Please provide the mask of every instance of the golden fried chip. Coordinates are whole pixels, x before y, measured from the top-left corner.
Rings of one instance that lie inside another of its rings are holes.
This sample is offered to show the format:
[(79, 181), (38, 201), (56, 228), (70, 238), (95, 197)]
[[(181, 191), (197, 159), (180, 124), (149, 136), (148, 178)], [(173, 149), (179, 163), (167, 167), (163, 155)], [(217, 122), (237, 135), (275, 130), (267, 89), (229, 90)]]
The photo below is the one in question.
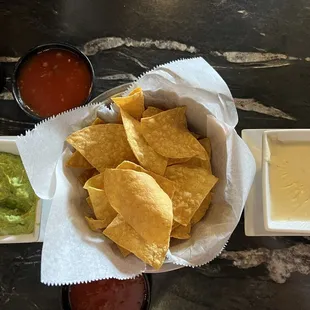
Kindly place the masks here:
[(130, 253), (131, 255), (131, 252), (122, 247), (118, 245), (117, 246), (119, 250), (123, 256), (124, 257), (126, 258)]
[(66, 166), (69, 167), (77, 168), (92, 169), (93, 167), (78, 151), (74, 151), (66, 163)]
[(171, 235), (172, 238), (181, 239), (188, 239), (190, 238), (191, 224), (189, 224), (186, 226), (179, 225), (179, 226), (172, 230)]
[(175, 186), (174, 182), (171, 181), (166, 178), (151, 171), (149, 171), (138, 165), (134, 163), (128, 161), (124, 161), (119, 166), (118, 164), (117, 169), (129, 169), (137, 171), (146, 173), (153, 177), (158, 184), (166, 193), (170, 198), (172, 198), (174, 194), (175, 190)]
[[(68, 161), (67, 160), (66, 166), (68, 166), (76, 168), (82, 168), (89, 169), (93, 168), (91, 164), (77, 151), (75, 151), (71, 156)], [(91, 126), (93, 125), (104, 124), (104, 121), (97, 117), (93, 122), (91, 125)]]
[(164, 262), (165, 256), (169, 246), (169, 242), (165, 244), (160, 246), (153, 242), (147, 241), (140, 236), (129, 224), (125, 222), (124, 218), (119, 214), (118, 214), (111, 224), (103, 231), (103, 234), (109, 238), (119, 246), (126, 249), (134, 254), (143, 261), (156, 269), (160, 268)]
[(107, 227), (106, 222), (107, 221), (102, 220), (98, 220), (85, 216), (85, 218), (90, 229), (96, 232), (101, 232)]
[(89, 195), (86, 199), (86, 201), (90, 209), (93, 211), (93, 207), (91, 203), (91, 201)]
[(211, 143), (209, 138), (203, 138), (198, 140), (203, 147), (204, 147), (208, 154), (210, 159), (211, 159), (212, 154)]
[(102, 225), (106, 225), (103, 227), (107, 227), (110, 224), (117, 214), (115, 210), (111, 206), (108, 200), (103, 186), (104, 182), (104, 174), (100, 174), (95, 176), (90, 179), (85, 183), (84, 188), (88, 191), (91, 202), (91, 205), (97, 220), (102, 220)]
[(129, 95), (125, 97), (113, 97), (111, 98), (113, 102), (130, 115), (134, 118), (138, 120), (140, 120), (143, 112), (144, 110), (144, 97), (143, 92), (141, 88), (135, 88)]
[[(207, 170), (212, 174), (212, 171), (210, 158), (209, 153), (211, 154), (210, 141), (208, 138), (203, 138), (205, 139), (198, 140), (200, 144), (204, 147), (207, 153), (206, 159), (205, 160), (199, 159), (201, 158), (194, 157), (186, 161), (186, 165), (201, 167)], [(168, 159), (168, 163), (169, 165), (169, 161)]]
[(199, 139), (201, 136), (198, 134), (194, 132), (191, 132), (192, 135), (197, 139)]
[(78, 177), (78, 179), (82, 186), (84, 186), (84, 185), (87, 181), (87, 180), (96, 175), (100, 173), (95, 169), (93, 168), (94, 169), (89, 169), (82, 172)]
[(163, 111), (163, 110), (160, 109), (152, 106), (150, 106), (143, 112), (142, 116), (143, 118), (148, 117), (150, 117), (159, 113)]
[(168, 161), (167, 166), (171, 166), (172, 165), (185, 163), (191, 159), (192, 158), (169, 158)]
[(176, 183), (176, 190), (172, 200), (173, 200), (173, 210), (174, 220), (185, 226), (189, 224), (194, 214), (201, 204), (204, 199), (214, 186), (218, 179), (207, 171), (206, 169), (198, 167), (182, 165), (175, 165), (167, 167), (165, 176)]
[(189, 239), (190, 237), (191, 227), (200, 221), (206, 213), (210, 205), (211, 201), (212, 193), (210, 192), (203, 201), (195, 213), (191, 220), (190, 224), (184, 226), (176, 222), (174, 222), (171, 234), (171, 237), (178, 239)]
[(104, 124), (105, 122), (101, 119), (97, 117), (92, 123), (91, 126), (94, 125)]
[(131, 170), (115, 169), (106, 169), (104, 176), (105, 191), (111, 205), (140, 236), (148, 242), (155, 243), (162, 246), (169, 244), (169, 238), (171, 230), (173, 214), (172, 213), (172, 202), (169, 197), (151, 176), (143, 172), (139, 172)]
[(150, 146), (158, 153), (167, 158), (190, 158), (196, 156), (202, 159), (206, 159), (206, 151), (198, 141), (188, 130), (186, 124), (186, 117), (185, 115), (186, 107), (180, 107), (162, 112), (151, 117), (141, 119), (142, 131), (144, 137)]
[(167, 158), (164, 157), (155, 152), (146, 141), (143, 136), (141, 130), (141, 123), (132, 117), (127, 113), (121, 109), (121, 115), (127, 138), (132, 150), (140, 164), (145, 168), (158, 174), (163, 175), (165, 171), (167, 164)]
[(193, 216), (191, 220), (191, 224), (194, 225), (200, 221), (206, 213), (210, 205), (212, 197), (212, 193), (210, 192), (203, 201)]
[(70, 144), (84, 156), (91, 165), (101, 172), (108, 167), (115, 167), (124, 160), (135, 161), (135, 157), (128, 143), (125, 131), (123, 125), (119, 124), (100, 124), (102, 125), (90, 126), (75, 132), (68, 137), (66, 141)]

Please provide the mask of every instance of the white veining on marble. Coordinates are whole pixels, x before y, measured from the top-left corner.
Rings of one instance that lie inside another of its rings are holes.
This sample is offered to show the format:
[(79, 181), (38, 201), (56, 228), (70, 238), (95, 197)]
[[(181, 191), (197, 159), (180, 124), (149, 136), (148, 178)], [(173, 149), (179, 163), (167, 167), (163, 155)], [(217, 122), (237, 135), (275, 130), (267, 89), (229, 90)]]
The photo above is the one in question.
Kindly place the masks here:
[(279, 53), (272, 53), (266, 52), (263, 48), (253, 47), (259, 52), (250, 52), (228, 51), (222, 53), (218, 51), (210, 51), (211, 55), (225, 58), (229, 63), (236, 64), (245, 65), (251, 68), (269, 68), (287, 66), (297, 61), (310, 61), (310, 57), (302, 58), (283, 54)]
[(237, 63), (248, 63), (263, 62), (277, 60), (284, 60), (288, 59), (288, 56), (284, 54), (265, 53), (253, 52), (249, 52), (229, 51), (231, 52), (226, 52), (222, 53), (222, 56), (225, 57), (228, 62)]
[(127, 54), (122, 52), (118, 52), (119, 55), (121, 55), (127, 59), (134, 62), (134, 63), (138, 64), (141, 68), (145, 69), (149, 69), (149, 67), (145, 65), (140, 61), (136, 58), (132, 56), (128, 55)]
[(154, 47), (158, 49), (171, 50), (182, 51), (192, 53), (196, 53), (197, 49), (193, 46), (187, 45), (183, 43), (175, 41), (169, 40), (154, 40), (147, 38), (140, 40), (135, 40), (129, 37), (125, 38), (117, 37), (104, 37), (102, 38), (98, 38), (90, 41), (85, 44), (83, 49), (85, 54), (89, 56), (97, 53), (101, 51), (108, 50), (122, 46), (131, 47), (149, 48)]
[(118, 74), (103, 76), (97, 76), (96, 79), (105, 80), (125, 80), (134, 81), (138, 78), (132, 74), (126, 73), (122, 73), (124, 74)]
[(12, 120), (0, 117), (0, 122), (7, 123), (9, 123), (8, 126), (16, 124), (29, 125), (35, 125), (35, 123), (31, 122), (26, 122), (22, 121)]
[(20, 57), (16, 57), (4, 56), (0, 56), (0, 62), (5, 62), (7, 63), (16, 62), (18, 61)]
[(250, 250), (232, 252), (234, 251), (226, 251), (221, 254), (220, 258), (234, 261), (233, 262), (234, 266), (242, 269), (246, 269), (258, 266), (262, 264), (265, 264), (269, 273), (270, 278), (277, 283), (285, 283), (290, 276), (292, 272), (298, 272), (305, 275), (310, 274), (310, 244), (299, 244), (288, 248), (270, 250), (262, 248)]
[(14, 100), (13, 95), (10, 91), (2, 91), (4, 92), (0, 93), (0, 100)]
[(244, 17), (248, 16), (249, 13), (245, 10), (238, 10), (237, 12), (242, 15), (244, 16), (242, 17)]
[(272, 107), (268, 107), (252, 99), (234, 98), (236, 107), (241, 110), (248, 111), (253, 111), (261, 114), (270, 115), (274, 117), (286, 119), (295, 121), (296, 119), (288, 114), (276, 108)]

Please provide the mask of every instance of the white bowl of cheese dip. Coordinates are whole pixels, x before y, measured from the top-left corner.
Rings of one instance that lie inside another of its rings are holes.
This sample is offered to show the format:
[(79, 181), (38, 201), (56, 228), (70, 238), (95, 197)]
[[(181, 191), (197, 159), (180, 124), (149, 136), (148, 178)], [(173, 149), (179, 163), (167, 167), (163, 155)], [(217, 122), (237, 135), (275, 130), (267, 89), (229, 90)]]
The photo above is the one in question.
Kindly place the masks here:
[(282, 130), (268, 130), (263, 133), (262, 173), (263, 204), (265, 229), (269, 231), (285, 232), (290, 233), (310, 233), (310, 129), (284, 129)]

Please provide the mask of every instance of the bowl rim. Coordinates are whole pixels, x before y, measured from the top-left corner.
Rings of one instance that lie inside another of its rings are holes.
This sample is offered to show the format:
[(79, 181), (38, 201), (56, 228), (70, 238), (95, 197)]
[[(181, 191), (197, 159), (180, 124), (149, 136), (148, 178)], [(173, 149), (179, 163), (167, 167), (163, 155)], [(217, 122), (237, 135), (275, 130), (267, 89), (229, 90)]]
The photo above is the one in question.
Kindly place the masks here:
[[(145, 286), (145, 297), (142, 305), (141, 310), (149, 310), (151, 305), (151, 279), (149, 275), (143, 273), (139, 276), (142, 276), (144, 280)], [(61, 309), (64, 310), (73, 310), (71, 307), (69, 293), (70, 295), (70, 289), (71, 285), (63, 285), (61, 289)], [(108, 279), (101, 279), (104, 280), (110, 280)]]
[(29, 116), (38, 121), (51, 117), (52, 116), (46, 117), (42, 117), (38, 114), (31, 110), (23, 100), (20, 94), (19, 89), (17, 83), (20, 70), (27, 60), (28, 60), (35, 55), (41, 52), (48, 50), (55, 49), (66, 50), (71, 52), (80, 56), (87, 65), (91, 76), (91, 82), (89, 90), (89, 95), (79, 106), (85, 105), (91, 98), (94, 86), (95, 73), (91, 62), (84, 52), (83, 52), (76, 47), (70, 44), (66, 43), (45, 43), (47, 44), (42, 44), (34, 47), (29, 50), (21, 57), (20, 57), (15, 66), (12, 78), (12, 90), (13, 96), (15, 100), (18, 104), (21, 109)]

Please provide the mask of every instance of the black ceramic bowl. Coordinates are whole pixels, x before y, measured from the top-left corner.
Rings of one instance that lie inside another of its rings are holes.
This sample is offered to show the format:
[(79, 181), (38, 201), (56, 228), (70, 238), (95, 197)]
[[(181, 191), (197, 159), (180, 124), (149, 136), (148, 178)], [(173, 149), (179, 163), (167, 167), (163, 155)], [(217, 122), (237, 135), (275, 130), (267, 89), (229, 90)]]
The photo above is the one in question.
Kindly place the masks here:
[(37, 114), (29, 108), (23, 100), (21, 96), (17, 81), (20, 73), (20, 71), (23, 66), (30, 58), (39, 53), (44, 51), (53, 49), (64, 50), (75, 54), (81, 58), (86, 64), (88, 69), (91, 76), (91, 81), (88, 98), (83, 102), (79, 105), (84, 105), (90, 100), (92, 91), (93, 90), (94, 72), (93, 67), (90, 61), (86, 55), (74, 46), (64, 43), (50, 43), (35, 47), (28, 51), (24, 56), (20, 58), (15, 67), (15, 70), (12, 79), (12, 89), (13, 95), (22, 110), (27, 114), (33, 118), (37, 120), (41, 120), (45, 118)]
[[(142, 310), (148, 310), (150, 309), (151, 301), (151, 280), (146, 274), (142, 274), (143, 278), (144, 278), (145, 288), (145, 293), (143, 303), (141, 309)], [(70, 302), (70, 286), (63, 286), (62, 288), (61, 301), (62, 309), (65, 310), (72, 310)]]

